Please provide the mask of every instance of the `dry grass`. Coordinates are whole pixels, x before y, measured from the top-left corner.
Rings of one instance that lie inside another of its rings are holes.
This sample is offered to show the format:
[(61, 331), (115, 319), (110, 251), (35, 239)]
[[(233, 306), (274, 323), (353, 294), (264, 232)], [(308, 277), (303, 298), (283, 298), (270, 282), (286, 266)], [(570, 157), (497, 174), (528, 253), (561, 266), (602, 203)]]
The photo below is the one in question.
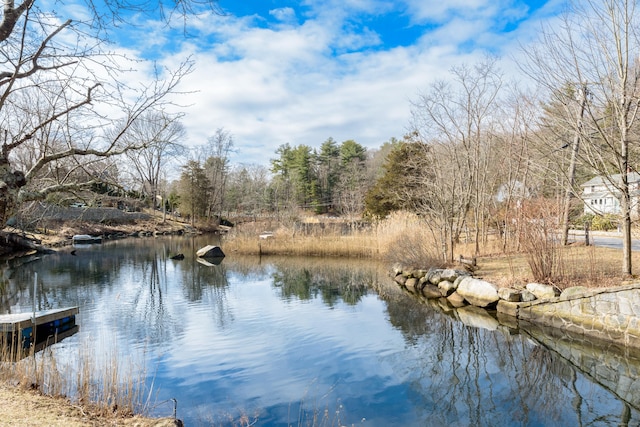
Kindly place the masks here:
[(379, 251), (376, 240), (370, 235), (363, 233), (358, 233), (347, 236), (331, 235), (297, 236), (290, 234), (283, 230), (279, 230), (271, 239), (259, 239), (254, 236), (239, 234), (228, 236), (225, 240), (225, 252), (239, 252), (244, 254), (265, 255), (287, 255), (333, 257), (374, 258), (378, 257)]
[[(414, 215), (403, 213), (396, 213), (388, 219), (364, 228), (345, 226), (341, 233), (334, 228), (306, 234), (293, 227), (281, 226), (274, 230), (269, 230), (259, 224), (245, 224), (241, 227), (237, 227), (224, 238), (224, 252), (234, 252), (257, 255), (283, 255), (333, 257), (366, 258), (378, 259), (414, 265), (435, 264), (438, 256), (432, 238), (427, 233), (422, 220)], [(266, 231), (272, 231), (272, 236), (265, 239), (258, 237)]]
[(73, 348), (62, 345), (48, 347), (34, 355), (33, 351), (24, 358), (16, 357), (16, 351), (1, 343), (3, 361), (0, 365), (0, 384), (7, 384), (22, 389), (36, 391), (45, 396), (68, 398), (81, 409), (83, 413), (96, 417), (102, 417), (114, 421), (145, 412), (144, 380), (146, 371), (131, 359), (124, 361), (118, 354), (115, 346), (107, 346), (110, 350), (98, 356), (93, 349), (95, 343), (87, 343)]
[[(578, 285), (592, 288), (618, 286), (631, 279), (622, 275), (621, 251), (611, 248), (576, 246), (561, 247), (561, 274), (551, 282), (561, 289)], [(501, 286), (522, 286), (534, 280), (526, 255), (521, 253), (486, 256), (478, 259), (478, 268), (476, 275)], [(640, 254), (633, 252), (633, 262), (636, 266), (640, 265)]]
[(90, 426), (95, 427), (120, 426), (143, 427), (176, 427), (173, 418), (151, 419), (138, 416), (123, 418), (106, 417), (94, 412), (89, 408), (72, 403), (67, 399), (41, 395), (37, 390), (26, 390), (19, 388), (7, 386), (0, 384), (0, 414), (0, 427), (18, 426), (41, 427), (83, 427)]
[[(303, 235), (291, 228), (282, 227), (271, 230), (260, 224), (248, 224), (237, 228), (224, 239), (224, 251), (248, 254), (363, 258), (376, 259), (387, 262), (398, 262), (404, 265), (424, 268), (443, 265), (442, 257), (438, 250), (439, 246), (419, 217), (404, 213), (396, 213), (387, 220), (374, 224), (370, 228), (345, 235), (327, 232)], [(621, 274), (621, 251), (612, 249), (575, 244), (567, 247), (554, 247), (554, 275), (547, 281), (563, 289), (571, 286), (602, 287), (618, 286), (631, 279)], [(502, 243), (497, 239), (489, 239), (481, 248), (476, 275), (502, 286), (522, 286), (535, 280), (531, 267), (531, 259), (524, 253), (504, 253)], [(455, 253), (472, 256), (475, 244), (461, 242), (455, 249)], [(273, 238), (259, 239), (258, 235), (268, 230), (273, 232)], [(640, 267), (640, 253), (633, 253), (633, 264)]]

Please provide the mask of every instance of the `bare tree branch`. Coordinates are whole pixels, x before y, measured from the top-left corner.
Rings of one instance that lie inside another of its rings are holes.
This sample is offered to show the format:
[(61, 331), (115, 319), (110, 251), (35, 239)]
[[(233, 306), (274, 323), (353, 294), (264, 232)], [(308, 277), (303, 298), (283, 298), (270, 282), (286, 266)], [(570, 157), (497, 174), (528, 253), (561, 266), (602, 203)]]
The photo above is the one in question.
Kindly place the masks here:
[(16, 8), (14, 0), (4, 0), (3, 15), (0, 24), (0, 42), (4, 41), (11, 36), (18, 21), (23, 14), (34, 4), (35, 0), (26, 0)]

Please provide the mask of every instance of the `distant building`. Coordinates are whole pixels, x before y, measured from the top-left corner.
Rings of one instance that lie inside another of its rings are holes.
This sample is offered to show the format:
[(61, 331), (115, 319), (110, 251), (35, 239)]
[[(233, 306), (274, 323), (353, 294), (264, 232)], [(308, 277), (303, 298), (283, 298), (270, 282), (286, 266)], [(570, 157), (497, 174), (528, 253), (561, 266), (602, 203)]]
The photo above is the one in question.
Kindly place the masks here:
[[(610, 182), (620, 182), (621, 178), (620, 173), (606, 178), (599, 176), (593, 178), (582, 184), (582, 199), (584, 203), (584, 214), (621, 214), (620, 199), (620, 192)], [(639, 209), (640, 205), (640, 174), (633, 172), (627, 174), (631, 199), (631, 214), (632, 218), (640, 218), (640, 213)]]
[(517, 180), (513, 180), (499, 186), (495, 199), (497, 202), (501, 203), (508, 199), (513, 199), (517, 200), (530, 198), (531, 195), (529, 190), (526, 187), (523, 182)]

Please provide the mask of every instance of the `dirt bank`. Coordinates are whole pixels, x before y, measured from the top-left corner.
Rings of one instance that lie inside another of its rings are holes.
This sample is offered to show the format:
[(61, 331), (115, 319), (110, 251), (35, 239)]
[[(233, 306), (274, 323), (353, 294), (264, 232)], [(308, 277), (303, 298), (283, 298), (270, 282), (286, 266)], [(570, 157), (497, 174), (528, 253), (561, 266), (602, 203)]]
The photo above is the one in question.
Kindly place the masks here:
[(0, 427), (11, 426), (50, 427), (122, 426), (139, 427), (173, 427), (178, 424), (172, 419), (150, 419), (137, 416), (126, 418), (117, 418), (102, 415), (88, 408), (71, 404), (67, 399), (44, 396), (35, 391), (24, 390), (20, 388), (6, 385), (0, 385)]
[(79, 234), (84, 234), (108, 237), (137, 234), (165, 234), (190, 233), (198, 232), (198, 230), (185, 223), (178, 222), (170, 220), (162, 221), (159, 219), (148, 219), (146, 220), (137, 220), (126, 223), (115, 225), (108, 225), (99, 223), (80, 221), (68, 221), (61, 223), (55, 228), (43, 230), (41, 229), (36, 232), (28, 233), (29, 236), (41, 241), (42, 245), (50, 247), (57, 247), (66, 245), (72, 243), (72, 236)]

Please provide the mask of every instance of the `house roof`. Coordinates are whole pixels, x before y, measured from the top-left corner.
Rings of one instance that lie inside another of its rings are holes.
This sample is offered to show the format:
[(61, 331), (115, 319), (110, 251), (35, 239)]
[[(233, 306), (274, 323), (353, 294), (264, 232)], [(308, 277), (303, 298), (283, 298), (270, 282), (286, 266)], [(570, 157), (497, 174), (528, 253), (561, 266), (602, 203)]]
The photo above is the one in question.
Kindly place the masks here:
[[(620, 182), (621, 178), (621, 174), (614, 174), (606, 178), (603, 176), (597, 176), (592, 178), (588, 181), (583, 184), (582, 183), (582, 187), (596, 186), (601, 185), (613, 185), (610, 183), (616, 183)], [(640, 182), (640, 173), (634, 172), (627, 173), (628, 183), (636, 182)]]

